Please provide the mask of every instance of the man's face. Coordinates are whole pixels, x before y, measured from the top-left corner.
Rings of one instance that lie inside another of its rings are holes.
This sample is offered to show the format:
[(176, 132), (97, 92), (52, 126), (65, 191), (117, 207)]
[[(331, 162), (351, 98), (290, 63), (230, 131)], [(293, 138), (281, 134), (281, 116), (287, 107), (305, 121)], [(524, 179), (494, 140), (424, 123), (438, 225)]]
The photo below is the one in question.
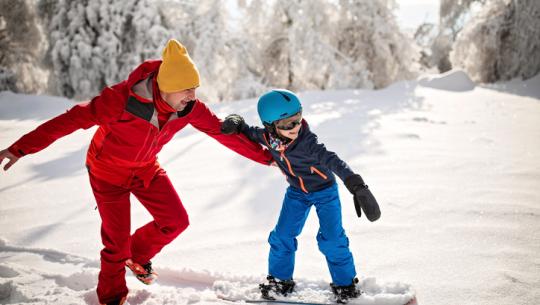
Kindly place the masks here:
[(196, 99), (195, 91), (196, 93), (196, 88), (187, 89), (182, 91), (168, 93), (160, 92), (163, 99), (166, 102), (177, 111), (182, 111), (186, 107), (187, 103), (191, 101)]

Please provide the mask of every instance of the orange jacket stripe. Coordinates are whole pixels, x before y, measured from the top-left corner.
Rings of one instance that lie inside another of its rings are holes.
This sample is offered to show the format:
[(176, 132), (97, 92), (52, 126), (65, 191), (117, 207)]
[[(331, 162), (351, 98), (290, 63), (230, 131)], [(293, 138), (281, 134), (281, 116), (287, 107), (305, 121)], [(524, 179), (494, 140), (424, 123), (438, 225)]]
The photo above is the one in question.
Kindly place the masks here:
[(308, 193), (308, 192), (304, 185), (303, 179), (299, 176), (298, 177), (300, 184), (302, 190), (306, 193)]
[(311, 168), (311, 171), (316, 173), (324, 179), (325, 179), (325, 180), (329, 178), (315, 167), (313, 166), (309, 167)]

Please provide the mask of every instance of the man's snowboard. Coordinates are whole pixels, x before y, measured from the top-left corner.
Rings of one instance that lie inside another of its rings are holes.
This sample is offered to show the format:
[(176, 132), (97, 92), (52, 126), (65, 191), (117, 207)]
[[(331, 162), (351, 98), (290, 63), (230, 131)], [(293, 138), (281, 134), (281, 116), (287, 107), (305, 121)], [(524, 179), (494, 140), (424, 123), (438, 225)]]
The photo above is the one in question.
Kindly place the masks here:
[[(337, 304), (328, 283), (322, 282), (310, 282), (301, 280), (297, 280), (295, 290), (292, 294), (286, 297), (277, 297), (276, 300), (266, 300), (261, 298), (261, 294), (258, 288), (258, 284), (251, 282), (215, 281), (213, 288), (218, 298), (227, 302), (276, 305), (280, 304), (305, 305), (333, 305)], [(410, 285), (401, 283), (377, 283), (375, 278), (361, 279), (359, 284), (363, 291), (362, 295), (357, 298), (349, 299), (348, 304), (355, 305), (370, 305), (374, 304), (397, 305), (418, 305), (415, 294)]]

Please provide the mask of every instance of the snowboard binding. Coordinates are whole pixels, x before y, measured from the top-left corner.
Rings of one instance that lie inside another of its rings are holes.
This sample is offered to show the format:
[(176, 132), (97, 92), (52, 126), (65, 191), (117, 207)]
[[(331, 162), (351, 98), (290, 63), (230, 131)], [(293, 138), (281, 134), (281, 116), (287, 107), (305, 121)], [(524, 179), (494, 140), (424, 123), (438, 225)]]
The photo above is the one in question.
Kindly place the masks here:
[(294, 280), (279, 280), (269, 274), (266, 279), (268, 283), (263, 283), (259, 285), (259, 290), (260, 288), (262, 298), (268, 300), (275, 300), (275, 297), (272, 295), (285, 296), (293, 292), (295, 285)]
[(344, 304), (348, 303), (349, 299), (353, 298), (357, 298), (359, 296), (363, 293), (359, 287), (358, 288), (356, 284), (360, 283), (359, 282), (358, 278), (354, 278), (351, 284), (352, 285), (344, 286), (339, 286), (335, 285), (332, 283), (330, 284), (332, 291), (333, 292), (337, 303)]

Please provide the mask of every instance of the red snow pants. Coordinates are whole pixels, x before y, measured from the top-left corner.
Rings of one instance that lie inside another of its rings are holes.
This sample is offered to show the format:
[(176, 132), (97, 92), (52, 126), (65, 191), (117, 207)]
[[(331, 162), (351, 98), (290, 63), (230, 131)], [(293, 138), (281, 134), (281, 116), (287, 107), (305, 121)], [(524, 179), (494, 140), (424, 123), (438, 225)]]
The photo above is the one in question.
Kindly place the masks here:
[[(101, 269), (98, 280), (97, 291), (99, 302), (104, 304), (123, 297), (127, 295), (128, 291), (125, 278), (125, 261), (130, 258), (136, 263), (145, 264), (159, 252), (166, 245), (175, 239), (189, 224), (188, 215), (181, 201), (165, 171), (160, 170), (145, 189), (142, 180), (135, 178), (130, 187), (126, 188), (114, 185), (99, 179), (90, 174), (90, 181), (102, 222), (101, 231), (102, 242), (104, 247), (101, 253)], [(148, 211), (152, 216), (154, 220), (138, 229), (131, 236), (130, 211), (130, 194), (134, 195)]]

